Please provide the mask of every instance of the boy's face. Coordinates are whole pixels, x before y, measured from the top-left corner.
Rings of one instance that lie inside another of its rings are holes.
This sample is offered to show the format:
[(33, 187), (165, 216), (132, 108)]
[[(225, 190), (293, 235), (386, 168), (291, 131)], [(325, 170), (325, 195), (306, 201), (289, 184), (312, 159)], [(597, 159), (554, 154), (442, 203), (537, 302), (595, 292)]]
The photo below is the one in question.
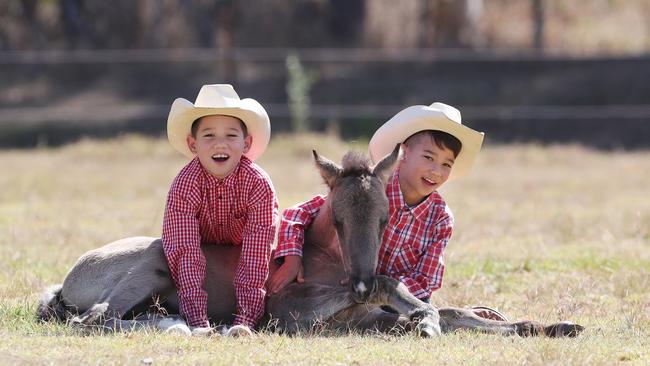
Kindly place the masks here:
[(403, 159), (400, 164), (400, 170), (399, 181), (402, 193), (408, 205), (417, 205), (447, 181), (455, 160), (454, 153), (449, 148), (442, 148), (437, 145), (429, 135), (423, 134), (410, 141), (408, 145), (403, 144)]
[(196, 137), (189, 135), (187, 138), (188, 147), (199, 159), (203, 167), (211, 174), (220, 179), (227, 177), (235, 168), (239, 162), (243, 154), (247, 153), (250, 148), (253, 138), (249, 135), (245, 137), (239, 119), (231, 116), (219, 115), (210, 115), (202, 118), (197, 129)]

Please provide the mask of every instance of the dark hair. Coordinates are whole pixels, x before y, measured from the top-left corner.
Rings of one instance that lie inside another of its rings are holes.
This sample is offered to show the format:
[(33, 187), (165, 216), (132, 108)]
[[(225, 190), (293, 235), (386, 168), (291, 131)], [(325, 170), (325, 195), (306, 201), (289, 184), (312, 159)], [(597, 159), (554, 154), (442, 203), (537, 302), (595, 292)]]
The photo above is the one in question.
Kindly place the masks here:
[(416, 133), (408, 137), (404, 142), (407, 146), (408, 144), (413, 142), (417, 137), (426, 135), (430, 137), (437, 146), (441, 148), (446, 148), (452, 151), (454, 155), (454, 158), (456, 158), (460, 152), (462, 147), (462, 144), (459, 139), (449, 133), (437, 130), (424, 130)]
[[(201, 119), (206, 116), (202, 116), (204, 117), (200, 117), (194, 121), (193, 122), (191, 126), (191, 133), (192, 137), (196, 138), (196, 134), (197, 134)], [(240, 119), (236, 117), (232, 116), (234, 118), (235, 118), (239, 121), (244, 137), (248, 137), (248, 132), (246, 124)]]

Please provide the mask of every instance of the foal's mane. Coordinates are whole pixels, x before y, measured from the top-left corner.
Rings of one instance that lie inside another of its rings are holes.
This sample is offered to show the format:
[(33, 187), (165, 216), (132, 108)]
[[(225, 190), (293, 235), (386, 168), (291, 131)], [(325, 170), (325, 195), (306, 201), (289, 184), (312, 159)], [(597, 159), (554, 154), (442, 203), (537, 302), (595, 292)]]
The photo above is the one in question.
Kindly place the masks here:
[(353, 151), (348, 151), (342, 159), (342, 168), (341, 177), (352, 176), (358, 176), (367, 175), (371, 174), (370, 164), (371, 165), (370, 159), (366, 155), (359, 152)]

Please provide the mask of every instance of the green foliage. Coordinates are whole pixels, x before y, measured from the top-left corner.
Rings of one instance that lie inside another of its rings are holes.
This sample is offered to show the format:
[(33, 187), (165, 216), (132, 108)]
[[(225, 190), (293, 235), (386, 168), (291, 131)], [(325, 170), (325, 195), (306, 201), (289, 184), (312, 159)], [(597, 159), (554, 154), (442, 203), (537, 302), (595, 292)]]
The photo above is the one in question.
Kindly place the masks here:
[(286, 59), (286, 66), (288, 79), (286, 89), (291, 117), (292, 129), (294, 132), (303, 133), (310, 130), (310, 107), (311, 103), (309, 94), (312, 86), (317, 80), (317, 76), (315, 72), (306, 70), (303, 66), (298, 56), (294, 54), (290, 54)]

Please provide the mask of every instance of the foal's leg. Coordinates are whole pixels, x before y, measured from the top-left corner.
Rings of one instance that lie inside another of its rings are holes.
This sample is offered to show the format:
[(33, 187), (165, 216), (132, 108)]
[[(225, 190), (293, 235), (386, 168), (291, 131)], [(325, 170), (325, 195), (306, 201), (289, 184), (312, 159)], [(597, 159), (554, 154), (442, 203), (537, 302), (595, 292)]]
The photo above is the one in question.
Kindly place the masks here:
[(170, 276), (168, 267), (161, 247), (154, 242), (147, 250), (148, 251), (130, 271), (126, 272), (119, 282), (112, 288), (107, 291), (108, 293), (105, 297), (82, 314), (72, 319), (73, 323), (85, 325), (99, 324), (108, 318), (119, 319), (132, 308), (155, 295), (165, 292), (174, 286)]
[(392, 312), (387, 312), (383, 310), (378, 306), (369, 304), (359, 304), (344, 310), (336, 314), (330, 321), (337, 329), (346, 330), (365, 331), (396, 334), (402, 334), (413, 331), (415, 324), (405, 316)]
[(268, 299), (266, 308), (273, 322), (281, 329), (290, 333), (309, 329), (314, 325), (328, 320), (335, 314), (356, 304), (351, 298), (348, 287), (338, 285), (334, 286), (318, 284), (302, 284), (292, 283), (277, 294)]
[(376, 288), (370, 296), (368, 302), (378, 305), (388, 305), (397, 311), (398, 313), (407, 315), (411, 321), (417, 322), (416, 328), (421, 336), (438, 336), (441, 332), (438, 311), (431, 305), (423, 302), (411, 294), (408, 290), (406, 286), (397, 280), (379, 274), (376, 278)]
[(472, 310), (457, 308), (444, 308), (438, 310), (440, 317), (440, 324), (443, 332), (451, 332), (460, 329), (473, 330), (485, 333), (508, 335), (533, 336), (564, 337), (564, 336), (573, 337), (577, 336), (584, 328), (580, 325), (568, 322), (562, 322), (546, 326), (539, 323), (531, 321), (511, 322), (506, 322), (487, 319), (477, 316)]
[(84, 325), (82, 329), (86, 332), (100, 331), (103, 332), (120, 332), (139, 331), (144, 330), (148, 331), (157, 330), (170, 334), (175, 334), (187, 336), (197, 335), (202, 336), (211, 336), (215, 331), (207, 331), (197, 332), (192, 328), (187, 326), (187, 324), (180, 315), (171, 315), (165, 316), (154, 313), (147, 313), (130, 320), (124, 320), (117, 318), (109, 318), (96, 324)]

